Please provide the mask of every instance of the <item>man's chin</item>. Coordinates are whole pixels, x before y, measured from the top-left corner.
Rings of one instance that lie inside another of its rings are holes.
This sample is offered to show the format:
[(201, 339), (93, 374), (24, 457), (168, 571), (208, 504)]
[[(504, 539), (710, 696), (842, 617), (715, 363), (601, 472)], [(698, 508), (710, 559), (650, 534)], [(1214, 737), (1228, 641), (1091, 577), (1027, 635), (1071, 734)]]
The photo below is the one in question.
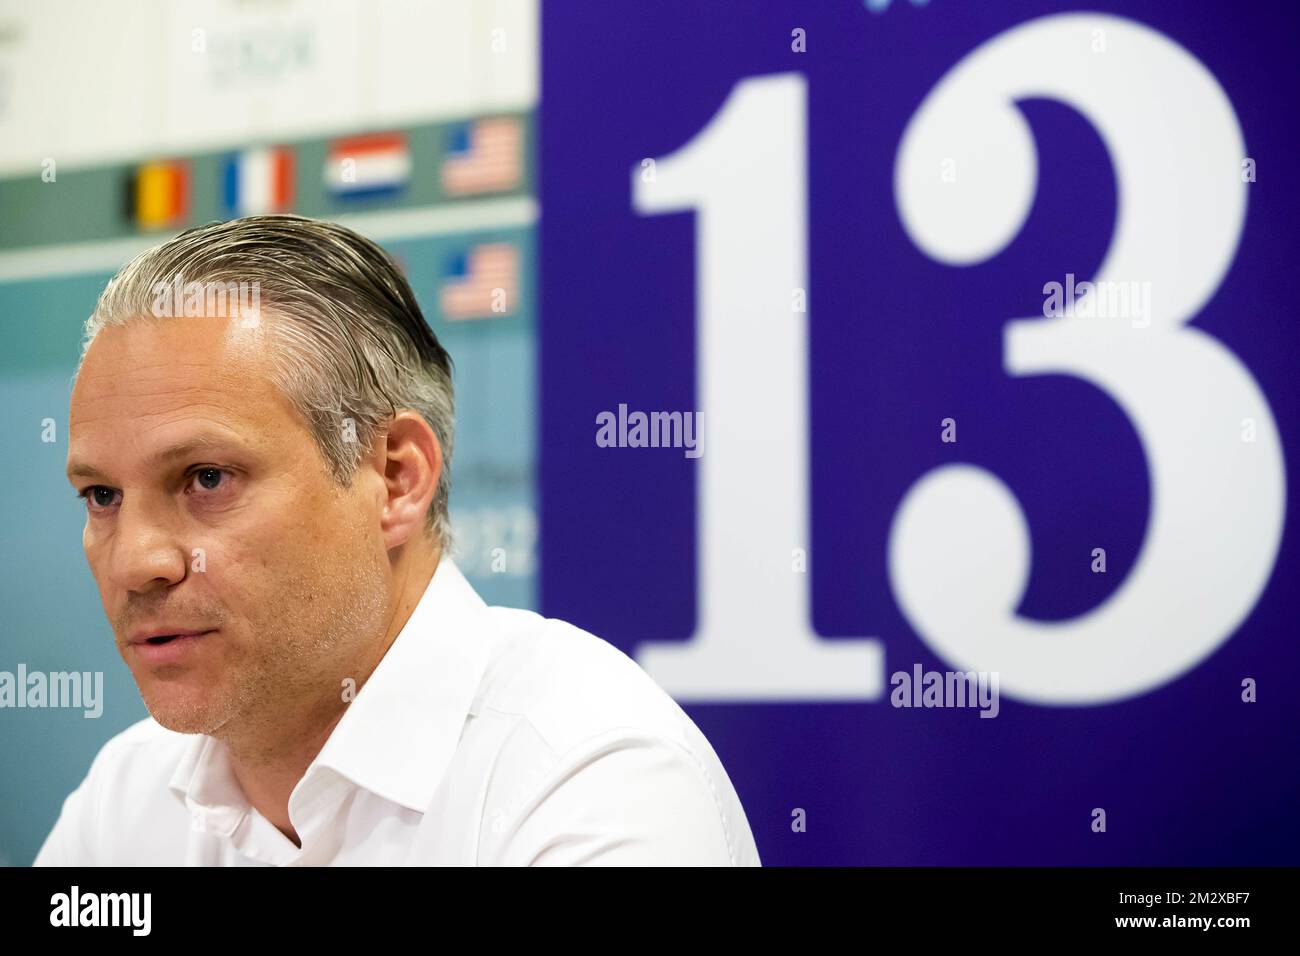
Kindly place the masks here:
[(152, 718), (161, 726), (174, 732), (188, 734), (210, 734), (219, 728), (227, 719), (226, 709), (214, 700), (210, 691), (182, 692), (176, 687), (162, 689), (142, 689), (142, 699)]

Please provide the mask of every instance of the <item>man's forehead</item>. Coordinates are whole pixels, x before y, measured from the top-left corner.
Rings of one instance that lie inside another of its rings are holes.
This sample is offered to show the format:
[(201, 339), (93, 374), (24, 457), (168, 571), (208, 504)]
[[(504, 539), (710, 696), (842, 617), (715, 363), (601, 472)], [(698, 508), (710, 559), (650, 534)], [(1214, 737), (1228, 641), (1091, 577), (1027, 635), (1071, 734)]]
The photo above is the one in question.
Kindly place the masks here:
[(88, 349), (72, 391), (72, 420), (90, 412), (86, 406), (116, 399), (147, 403), (202, 401), (205, 390), (237, 403), (254, 395), (261, 398), (269, 386), (266, 350), (258, 347), (255, 334), (246, 334), (229, 320), (190, 318), (138, 321), (102, 330)]
[(88, 415), (97, 409), (103, 410), (105, 402), (153, 402), (160, 409), (168, 404), (187, 404), (228, 397), (234, 400), (250, 389), (257, 389), (260, 376), (253, 369), (233, 367), (227, 364), (192, 360), (190, 356), (178, 356), (172, 360), (138, 361), (125, 364), (96, 363), (89, 359), (78, 375), (70, 398), (75, 418), (78, 412)]
[(83, 378), (111, 388), (122, 374), (163, 376), (182, 371), (220, 375), (246, 375), (262, 366), (266, 353), (258, 330), (243, 330), (235, 323), (225, 319), (191, 318), (153, 319), (142, 318), (120, 326), (109, 326), (100, 331), (88, 349), (77, 382)]
[(157, 331), (148, 326), (105, 329), (91, 346), (76, 381), (70, 404), (69, 435), (69, 468), (78, 464), (78, 456), (128, 451), (133, 456), (205, 436), (253, 436), (269, 427), (280, 429), (288, 410), (268, 376), (265, 358), (237, 346), (198, 322), (191, 339), (176, 319), (176, 325)]
[[(255, 445), (237, 432), (225, 429), (210, 423), (186, 422), (168, 437), (161, 436), (156, 448), (141, 449), (135, 440), (115, 444), (115, 458), (127, 451), (133, 457), (140, 457), (139, 465), (149, 468), (156, 468), (208, 453), (245, 453), (255, 449)], [(107, 474), (99, 470), (91, 459), (82, 456), (82, 444), (70, 446), (68, 478), (80, 477), (107, 478)]]

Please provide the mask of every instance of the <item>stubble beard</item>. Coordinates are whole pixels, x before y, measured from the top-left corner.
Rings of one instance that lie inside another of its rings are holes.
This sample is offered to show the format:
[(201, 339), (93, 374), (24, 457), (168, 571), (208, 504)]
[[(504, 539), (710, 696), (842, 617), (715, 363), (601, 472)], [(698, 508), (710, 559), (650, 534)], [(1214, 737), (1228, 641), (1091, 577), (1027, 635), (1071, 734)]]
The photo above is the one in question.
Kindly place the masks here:
[(152, 716), (161, 725), (178, 733), (203, 734), (222, 739), (254, 759), (259, 751), (270, 754), (279, 749), (286, 734), (298, 736), (302, 723), (326, 719), (345, 708), (344, 682), (348, 677), (359, 678), (358, 669), (369, 659), (388, 619), (387, 569), (372, 560), (368, 552), (341, 563), (317, 562), (277, 588), (247, 653), (224, 664), (221, 686), (198, 699), (152, 700), (141, 690)]

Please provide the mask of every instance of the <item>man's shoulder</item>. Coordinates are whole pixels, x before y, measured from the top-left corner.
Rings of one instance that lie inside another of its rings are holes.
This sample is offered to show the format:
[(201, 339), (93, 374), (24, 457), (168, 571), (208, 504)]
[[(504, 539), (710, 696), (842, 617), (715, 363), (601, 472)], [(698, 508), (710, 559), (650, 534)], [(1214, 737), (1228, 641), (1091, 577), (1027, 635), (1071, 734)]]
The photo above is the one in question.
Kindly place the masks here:
[(109, 738), (98, 750), (81, 782), (64, 800), (56, 823), (37, 856), (37, 865), (87, 865), (156, 863), (170, 860), (179, 863), (184, 844), (177, 844), (176, 835), (185, 833), (186, 809), (167, 789), (191, 737), (165, 729), (151, 718), (144, 718)]
[(585, 741), (620, 730), (655, 736), (693, 750), (698, 731), (679, 705), (626, 653), (601, 637), (563, 620), (520, 609), (491, 606), (485, 609), (491, 637), (489, 661), (474, 704), (474, 711), (524, 717), (557, 755)]
[(175, 732), (163, 727), (151, 716), (140, 720), (111, 737), (100, 748), (92, 762), (90, 775), (98, 788), (139, 788), (155, 793), (160, 782), (165, 787), (195, 739), (194, 735)]
[(475, 742), (480, 746), (497, 746), (489, 765), (494, 769), (487, 804), (493, 808), (490, 832), (478, 858), (495, 864), (564, 865), (580, 863), (758, 865), (758, 855), (745, 814), (730, 778), (709, 741), (676, 701), (629, 655), (605, 639), (568, 622), (527, 611), (490, 607), (485, 633), (490, 649), (488, 664), (471, 712), (482, 721)]

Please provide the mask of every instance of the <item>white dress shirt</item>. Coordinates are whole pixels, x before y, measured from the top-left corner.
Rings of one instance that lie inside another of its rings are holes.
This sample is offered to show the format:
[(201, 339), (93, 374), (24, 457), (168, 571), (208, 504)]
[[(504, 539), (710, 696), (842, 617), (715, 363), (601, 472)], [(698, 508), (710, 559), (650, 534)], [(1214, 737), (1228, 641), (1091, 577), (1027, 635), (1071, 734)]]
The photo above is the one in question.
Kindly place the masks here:
[(301, 849), (249, 804), (230, 770), (226, 748), (213, 737), (173, 733), (148, 717), (110, 739), (99, 751), (84, 781), (68, 796), (35, 865), (761, 865), (752, 834), (738, 796), (711, 745), (685, 713), (633, 660), (606, 641), (566, 623), (527, 611), (486, 605), (450, 558), (444, 557), (410, 618), (292, 792), (287, 806)]

